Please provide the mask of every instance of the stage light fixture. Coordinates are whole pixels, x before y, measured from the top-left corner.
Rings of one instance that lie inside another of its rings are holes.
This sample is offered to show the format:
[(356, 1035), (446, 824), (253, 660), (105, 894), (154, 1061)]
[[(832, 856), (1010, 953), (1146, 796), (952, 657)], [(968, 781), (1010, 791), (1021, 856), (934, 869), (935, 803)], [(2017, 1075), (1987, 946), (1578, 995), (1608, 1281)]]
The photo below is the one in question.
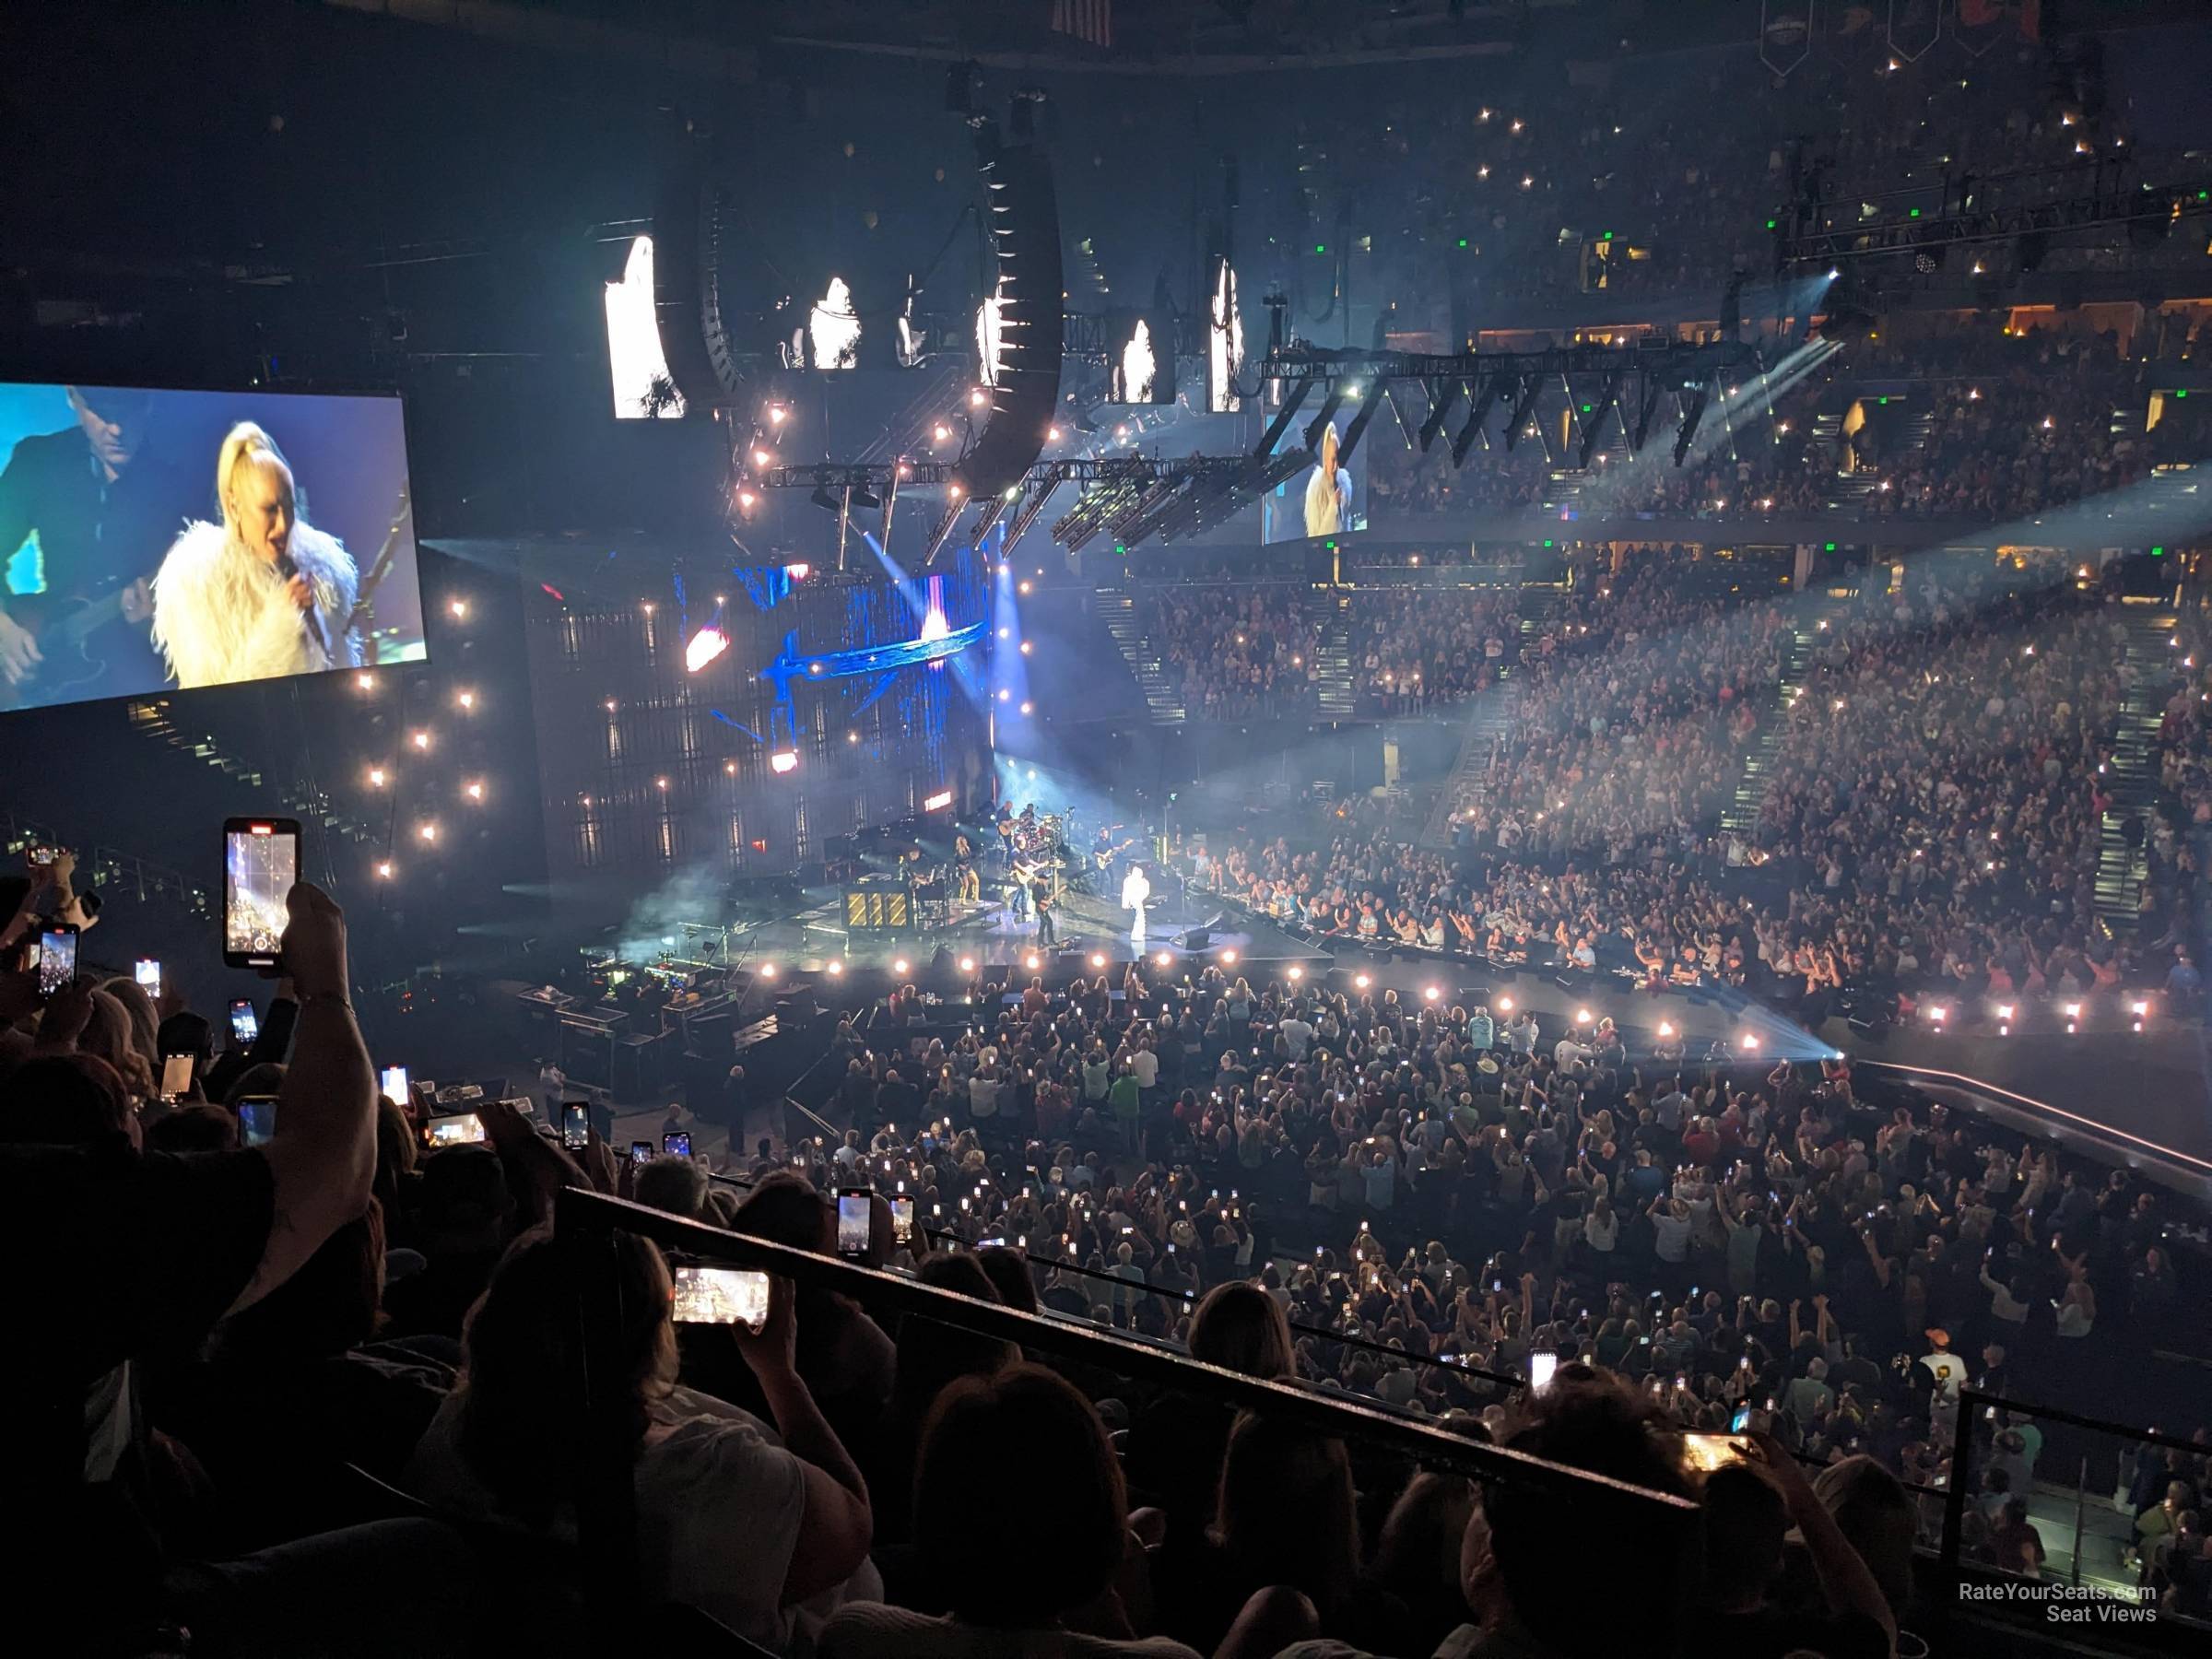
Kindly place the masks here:
[(379, 878), (388, 879), (392, 877), (394, 866), (389, 861), (379, 862), (375, 868)]
[(1365, 990), (1371, 985), (1371, 977), (1365, 973), (1359, 973), (1355, 976), (1354, 984), (1357, 989)]
[(1222, 950), (1221, 960), (1226, 965), (1233, 965), (1239, 959), (1239, 953), (1233, 948)]
[(418, 826), (418, 838), (426, 843), (434, 842), (438, 835), (438, 826), (434, 823), (426, 821)]
[(359, 688), (364, 691), (373, 690), (374, 680), (372, 676), (365, 672), (357, 675), (356, 682)]
[(959, 971), (963, 973), (972, 973), (975, 970), (976, 963), (972, 957), (963, 956), (959, 962)]
[(1108, 959), (1103, 953), (1093, 953), (1089, 959), (1091, 966), (1095, 969), (1104, 969), (1108, 964)]
[(773, 961), (761, 963), (757, 971), (758, 977), (766, 980), (772, 980), (777, 976), (778, 971), (777, 965)]
[(372, 767), (368, 773), (368, 782), (371, 787), (382, 788), (386, 781), (386, 772), (382, 767)]
[(1663, 1041), (1672, 1040), (1676, 1033), (1676, 1029), (1670, 1021), (1662, 1020), (1657, 1028), (1657, 1035)]
[(483, 783), (479, 782), (472, 782), (466, 785), (465, 792), (472, 801), (480, 802), (484, 799), (485, 790)]
[(1515, 1005), (1513, 999), (1510, 996), (1500, 996), (1498, 1000), (1497, 1006), (1500, 1011), (1508, 1013), (1512, 1012)]
[(844, 965), (841, 960), (833, 959), (827, 964), (826, 971), (832, 977), (841, 976), (844, 971)]
[(1287, 977), (1293, 982), (1301, 981), (1305, 976), (1305, 971), (1302, 965), (1293, 964), (1287, 971)]
[(1424, 988), (1423, 994), (1425, 1000), (1433, 1003), (1441, 1000), (1441, 987), (1431, 984)]
[(426, 731), (418, 730), (412, 735), (413, 745), (419, 751), (427, 751), (430, 745), (430, 735)]
[(686, 666), (688, 673), (697, 674), (724, 653), (728, 647), (728, 640), (718, 628), (709, 626), (699, 630), (686, 646)]
[(1587, 1025), (1593, 1022), (1593, 1013), (1586, 1007), (1580, 1007), (1574, 1016), (1576, 1024), (1581, 1025)]
[(1025, 957), (1025, 967), (1029, 970), (1033, 971), (1039, 970), (1041, 964), (1040, 956), (1033, 952)]
[(892, 971), (896, 975), (903, 977), (911, 971), (911, 965), (907, 959), (900, 958), (894, 959), (891, 965)]
[(772, 752), (770, 762), (772, 772), (779, 774), (786, 774), (794, 771), (798, 764), (798, 756), (794, 749)]
[(1740, 1041), (1740, 1046), (1746, 1053), (1756, 1052), (1759, 1046), (1759, 1039), (1753, 1033), (1745, 1033)]
[(465, 690), (457, 694), (456, 702), (465, 711), (473, 710), (475, 700), (473, 691)]
[(1172, 965), (1173, 958), (1171, 952), (1163, 950), (1156, 954), (1155, 960), (1157, 965), (1165, 968)]

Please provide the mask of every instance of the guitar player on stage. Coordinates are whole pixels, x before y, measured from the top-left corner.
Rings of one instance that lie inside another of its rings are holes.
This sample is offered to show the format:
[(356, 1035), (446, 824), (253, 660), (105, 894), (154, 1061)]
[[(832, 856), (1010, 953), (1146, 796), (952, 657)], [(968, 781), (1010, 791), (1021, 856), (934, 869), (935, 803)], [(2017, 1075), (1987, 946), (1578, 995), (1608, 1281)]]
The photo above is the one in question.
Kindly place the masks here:
[(0, 476), (0, 706), (27, 706), (152, 691), (168, 679), (147, 634), (151, 615), (150, 579), (204, 488), (159, 450), (157, 398), (146, 391), (70, 385), (65, 391), (76, 424), (58, 431), (27, 436), (16, 443)]

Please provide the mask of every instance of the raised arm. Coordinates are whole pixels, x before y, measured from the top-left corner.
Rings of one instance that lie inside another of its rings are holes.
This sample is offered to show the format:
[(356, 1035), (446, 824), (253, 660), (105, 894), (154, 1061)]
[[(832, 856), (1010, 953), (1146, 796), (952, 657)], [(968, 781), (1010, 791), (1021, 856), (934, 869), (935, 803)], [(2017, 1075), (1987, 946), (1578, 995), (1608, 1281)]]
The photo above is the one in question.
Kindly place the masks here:
[(346, 925), (336, 903), (312, 884), (298, 883), (288, 895), (288, 924), (281, 945), (284, 965), (299, 992), (300, 1010), (292, 1056), (278, 1095), (275, 1136), (261, 1151), (275, 1177), (273, 1218), (262, 1261), (230, 1312), (248, 1306), (289, 1278), (336, 1229), (362, 1214), (369, 1198), (375, 1160), (376, 1079), (349, 1001)]

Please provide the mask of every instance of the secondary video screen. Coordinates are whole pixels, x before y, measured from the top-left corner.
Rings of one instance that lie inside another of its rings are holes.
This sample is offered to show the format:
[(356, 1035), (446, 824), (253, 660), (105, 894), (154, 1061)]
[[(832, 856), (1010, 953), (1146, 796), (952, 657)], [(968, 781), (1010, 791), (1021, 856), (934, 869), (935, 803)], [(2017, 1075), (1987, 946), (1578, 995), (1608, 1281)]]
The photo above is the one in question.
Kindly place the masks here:
[[(1270, 490), (1262, 500), (1263, 541), (1266, 543), (1332, 535), (1366, 529), (1369, 517), (1365, 445), (1347, 459), (1342, 453), (1342, 438), (1350, 417), (1340, 415), (1323, 431), (1312, 465)], [(1296, 443), (1297, 427), (1286, 443)]]
[(396, 397), (155, 390), (141, 388), (0, 382), (0, 712), (425, 659), (427, 655), (400, 402)]

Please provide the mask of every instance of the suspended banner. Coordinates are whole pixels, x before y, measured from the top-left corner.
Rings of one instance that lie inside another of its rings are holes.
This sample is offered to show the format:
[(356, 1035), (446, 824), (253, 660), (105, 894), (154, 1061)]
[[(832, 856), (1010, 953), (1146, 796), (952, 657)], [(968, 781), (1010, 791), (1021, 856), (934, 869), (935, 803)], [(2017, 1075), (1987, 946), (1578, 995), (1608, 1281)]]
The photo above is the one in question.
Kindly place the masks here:
[(1903, 62), (1916, 61), (1936, 42), (1941, 31), (1943, 8), (1940, 0), (1890, 0), (1888, 42), (1891, 55)]
[(1813, 0), (1762, 0), (1759, 44), (1760, 62), (1777, 77), (1785, 77), (1804, 64), (1811, 50)]
[(1971, 56), (1981, 57), (1994, 48), (2017, 40), (2033, 41), (2040, 40), (2040, 0), (1956, 0), (1954, 29), (1960, 43)]
[(1824, 60), (1851, 67), (1867, 63), (1883, 48), (1883, 29), (1873, 0), (1824, 0), (1816, 12), (1814, 42)]

